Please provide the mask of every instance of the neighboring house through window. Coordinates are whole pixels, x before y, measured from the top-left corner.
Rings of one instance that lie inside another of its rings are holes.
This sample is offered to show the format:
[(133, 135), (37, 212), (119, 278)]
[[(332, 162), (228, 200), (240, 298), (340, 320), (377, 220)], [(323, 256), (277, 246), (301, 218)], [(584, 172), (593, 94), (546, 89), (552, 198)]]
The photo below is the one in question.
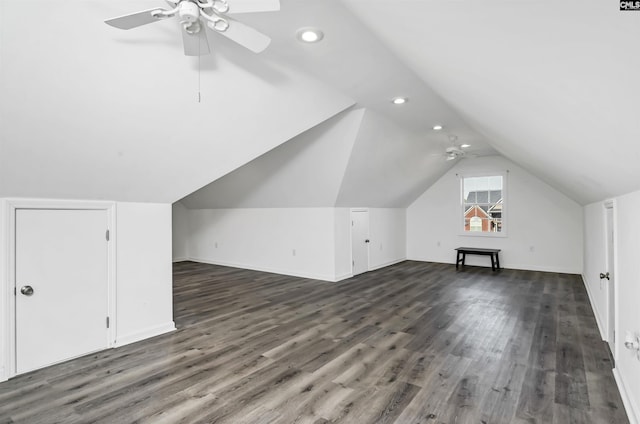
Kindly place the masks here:
[(484, 235), (504, 235), (505, 231), (505, 184), (506, 174), (494, 174), (485, 176), (463, 176), (461, 180), (462, 210), (464, 226), (463, 230), (465, 234)]

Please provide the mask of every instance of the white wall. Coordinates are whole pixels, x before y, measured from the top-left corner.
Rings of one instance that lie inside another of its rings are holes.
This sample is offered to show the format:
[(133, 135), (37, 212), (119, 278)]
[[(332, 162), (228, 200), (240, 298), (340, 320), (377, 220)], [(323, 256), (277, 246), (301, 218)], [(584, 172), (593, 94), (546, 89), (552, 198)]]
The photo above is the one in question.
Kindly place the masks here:
[(171, 204), (131, 203), (117, 203), (117, 327), (116, 344), (121, 345), (151, 337), (174, 329), (172, 301), (171, 234)]
[[(640, 274), (640, 224), (637, 213), (640, 208), (640, 191), (615, 198), (614, 226), (615, 230), (615, 271), (617, 324), (616, 329), (616, 374), (623, 397), (627, 402), (627, 407), (632, 423), (640, 423), (640, 360), (631, 351), (624, 348), (624, 339), (626, 332), (630, 331), (637, 336), (640, 336)], [(591, 233), (588, 228), (588, 239), (591, 243)]]
[(334, 213), (335, 221), (334, 225), (335, 243), (335, 272), (337, 281), (353, 276), (352, 269), (351, 234), (351, 214), (349, 208), (335, 208)]
[(372, 208), (369, 211), (369, 269), (373, 270), (387, 266), (405, 260), (407, 256), (406, 251), (406, 209)]
[(584, 207), (584, 268), (582, 274), (583, 278), (600, 331), (604, 339), (606, 338), (607, 324), (607, 317), (608, 287), (607, 283), (599, 278), (599, 274), (607, 269), (606, 258), (605, 211), (603, 204), (601, 202), (588, 205)]
[(332, 208), (254, 208), (250, 209), (201, 209), (189, 210), (189, 258), (196, 261), (331, 281), (335, 280), (334, 241), (334, 213)]
[(9, 237), (7, 233), (8, 229), (8, 217), (6, 217), (6, 201), (0, 198), (0, 312), (0, 341), (0, 381), (6, 380), (7, 372), (5, 368), (5, 361), (10, 356), (8, 351), (9, 345), (7, 338), (9, 334), (8, 321), (5, 312), (10, 310), (9, 302), (12, 297), (12, 286), (8, 281), (8, 258), (7, 245)]
[(173, 262), (178, 261), (187, 260), (189, 256), (188, 247), (188, 210), (181, 202), (177, 202), (172, 205), (172, 252)]
[[(583, 227), (583, 211), (580, 205), (508, 160), (500, 156), (489, 156), (462, 160), (416, 200), (407, 210), (407, 253), (408, 259), (448, 263), (455, 263), (455, 248), (459, 246), (501, 248), (501, 266), (508, 268), (573, 273), (582, 273)], [(465, 174), (487, 172), (503, 172), (509, 170), (507, 181), (507, 237), (484, 237), (461, 235), (460, 226), (460, 186), (457, 174)], [(466, 263), (472, 265), (489, 266), (489, 258), (469, 256)]]
[[(350, 208), (249, 208), (245, 209), (201, 209), (187, 210), (189, 233), (189, 260), (331, 281), (338, 281), (352, 276)], [(406, 220), (405, 209), (387, 209), (373, 208), (369, 210), (370, 234), (370, 247), (369, 270), (377, 269), (406, 259)]]

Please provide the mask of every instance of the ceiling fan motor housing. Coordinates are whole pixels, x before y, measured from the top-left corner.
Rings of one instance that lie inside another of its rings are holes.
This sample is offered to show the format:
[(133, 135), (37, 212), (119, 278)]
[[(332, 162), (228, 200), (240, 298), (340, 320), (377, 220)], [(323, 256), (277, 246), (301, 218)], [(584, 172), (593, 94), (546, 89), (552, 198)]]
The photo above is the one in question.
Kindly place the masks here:
[(197, 4), (190, 1), (181, 1), (178, 13), (180, 18), (180, 22), (185, 22), (192, 23), (198, 21), (200, 14), (200, 9)]

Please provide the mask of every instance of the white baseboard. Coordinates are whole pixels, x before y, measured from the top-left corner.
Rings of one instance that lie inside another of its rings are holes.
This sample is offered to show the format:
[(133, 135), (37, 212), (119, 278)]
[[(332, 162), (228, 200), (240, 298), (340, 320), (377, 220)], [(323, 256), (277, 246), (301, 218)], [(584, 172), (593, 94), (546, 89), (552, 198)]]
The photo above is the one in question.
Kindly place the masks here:
[(402, 258), (395, 260), (390, 261), (370, 268), (369, 271), (373, 271), (376, 270), (393, 265), (394, 265), (407, 260), (406, 256), (405, 258)]
[(278, 274), (310, 279), (320, 280), (324, 281), (333, 282), (336, 280), (335, 275), (308, 273), (300, 273), (300, 272), (283, 269), (267, 267), (259, 267), (247, 264), (229, 262), (212, 260), (200, 258), (191, 258), (188, 260), (196, 262), (231, 267)]
[(630, 424), (640, 424), (639, 418), (640, 412), (638, 409), (638, 405), (635, 404), (633, 398), (630, 397), (623, 380), (622, 376), (616, 367), (613, 370), (614, 377), (618, 387)]
[(172, 262), (177, 263), (175, 262), (180, 262), (189, 261), (189, 258), (185, 257), (179, 257), (177, 258), (173, 258)]
[(605, 328), (602, 324), (600, 316), (599, 311), (596, 304), (593, 299), (592, 293), (589, 285), (584, 275), (581, 275), (585, 288), (587, 292), (588, 296), (596, 321), (602, 340), (606, 340), (604, 329)]
[(5, 368), (4, 366), (0, 366), (0, 382), (7, 381), (8, 379), (7, 375), (5, 372)]
[(114, 347), (119, 347), (153, 337), (173, 331), (176, 329), (173, 321), (157, 326), (147, 328), (143, 330), (122, 336), (118, 336), (114, 344)]
[[(508, 269), (531, 271), (549, 272), (567, 274), (575, 274), (580, 275), (583, 271), (580, 269), (558, 267), (552, 267), (532, 265), (523, 265), (501, 262), (501, 268)], [(455, 265), (455, 260), (444, 260), (421, 258), (408, 257), (407, 260), (423, 262), (439, 263)], [(468, 256), (466, 266), (473, 266), (491, 268), (490, 261), (487, 259), (487, 263), (475, 261)]]
[(338, 276), (337, 275), (334, 281), (336, 282), (340, 281), (353, 277), (353, 273), (352, 272), (348, 272), (350, 273), (346, 273)]

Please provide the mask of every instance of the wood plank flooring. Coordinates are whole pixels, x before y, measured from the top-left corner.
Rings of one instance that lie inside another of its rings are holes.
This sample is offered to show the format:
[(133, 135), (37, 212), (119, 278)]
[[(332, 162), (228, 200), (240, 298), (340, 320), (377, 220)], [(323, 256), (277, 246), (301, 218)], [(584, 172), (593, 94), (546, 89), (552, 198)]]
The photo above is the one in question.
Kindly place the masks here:
[(357, 423), (475, 423), (482, 424), (505, 423), (611, 423), (628, 423), (611, 371), (611, 364), (579, 276), (573, 275), (468, 267), (456, 272), (455, 266), (408, 261), (337, 283), (332, 283), (188, 262), (174, 265), (174, 313), (178, 331), (142, 342), (94, 354), (20, 376), (0, 384), (0, 423)]

